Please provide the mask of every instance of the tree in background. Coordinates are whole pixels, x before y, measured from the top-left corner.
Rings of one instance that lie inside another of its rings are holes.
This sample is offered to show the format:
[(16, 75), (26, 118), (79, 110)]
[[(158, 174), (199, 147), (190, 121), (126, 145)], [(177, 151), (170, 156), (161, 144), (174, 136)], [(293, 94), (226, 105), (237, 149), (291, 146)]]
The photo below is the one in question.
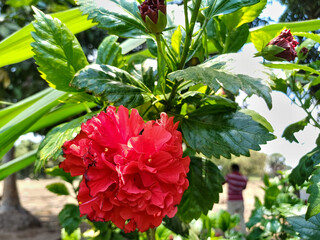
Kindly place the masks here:
[(285, 163), (285, 158), (282, 154), (278, 153), (273, 153), (267, 157), (267, 162), (269, 169), (268, 169), (271, 176), (275, 176), (278, 175), (277, 171), (283, 171), (289, 169), (289, 168)]

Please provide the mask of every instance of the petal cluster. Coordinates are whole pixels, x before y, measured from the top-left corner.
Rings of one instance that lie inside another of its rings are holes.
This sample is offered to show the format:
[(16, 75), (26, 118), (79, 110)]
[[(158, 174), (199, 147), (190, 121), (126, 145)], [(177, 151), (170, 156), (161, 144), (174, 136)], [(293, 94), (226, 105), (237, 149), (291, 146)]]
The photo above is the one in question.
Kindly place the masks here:
[(148, 16), (156, 25), (158, 22), (158, 11), (160, 11), (164, 14), (166, 15), (166, 8), (165, 1), (163, 0), (145, 0), (139, 7), (140, 13), (143, 20), (146, 21), (146, 16)]
[(299, 43), (293, 39), (293, 37), (290, 31), (291, 30), (285, 29), (280, 33), (280, 35), (271, 40), (267, 45), (275, 45), (284, 48), (285, 50), (280, 53), (274, 56), (285, 59), (288, 61), (293, 61), (297, 55), (295, 48)]
[(117, 226), (128, 232), (134, 231), (136, 228), (142, 232), (161, 224), (162, 220), (165, 216), (171, 217), (175, 215), (183, 193), (187, 188), (189, 184), (187, 177), (190, 161), (189, 157), (182, 158), (182, 134), (177, 130), (178, 124), (173, 122), (173, 117), (170, 118), (163, 112), (159, 120), (144, 122), (137, 110), (133, 109), (129, 115), (129, 110), (121, 105), (117, 112), (115, 107), (109, 106), (106, 111), (100, 113), (82, 125), (80, 133), (72, 140), (65, 142), (63, 148), (65, 160), (60, 165), (66, 172), (70, 172), (72, 176), (84, 175), (79, 189), (78, 198), (81, 214), (86, 216), (93, 221), (111, 221)]

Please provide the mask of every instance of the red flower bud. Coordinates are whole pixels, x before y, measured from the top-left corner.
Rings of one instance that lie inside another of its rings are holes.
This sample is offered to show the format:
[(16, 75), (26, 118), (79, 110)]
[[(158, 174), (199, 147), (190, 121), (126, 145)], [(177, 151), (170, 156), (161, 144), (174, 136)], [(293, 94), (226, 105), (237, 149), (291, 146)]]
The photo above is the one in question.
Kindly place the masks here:
[(165, 29), (167, 21), (166, 20), (166, 5), (164, 0), (145, 0), (139, 7), (140, 13), (143, 20), (146, 24), (147, 27), (151, 32), (156, 33), (162, 32)]
[(275, 55), (275, 57), (278, 57), (284, 59), (288, 61), (293, 61), (297, 55), (295, 48), (299, 43), (293, 39), (293, 37), (290, 31), (291, 30), (285, 29), (280, 34), (280, 35), (271, 40), (267, 45), (274, 45), (285, 49), (281, 52)]

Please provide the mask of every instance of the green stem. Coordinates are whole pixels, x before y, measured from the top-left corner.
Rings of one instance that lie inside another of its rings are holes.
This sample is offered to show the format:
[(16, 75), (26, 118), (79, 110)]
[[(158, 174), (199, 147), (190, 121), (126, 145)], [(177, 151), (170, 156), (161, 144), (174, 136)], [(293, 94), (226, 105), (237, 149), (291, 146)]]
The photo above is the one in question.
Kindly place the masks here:
[(91, 113), (92, 112), (90, 108), (89, 107), (85, 101), (84, 103), (83, 103), (87, 112), (87, 113)]
[[(162, 47), (160, 36), (160, 34), (156, 34), (157, 50), (157, 62), (158, 80), (158, 85), (160, 88), (162, 93), (163, 93), (165, 100), (167, 100), (165, 93), (165, 62), (162, 61), (165, 61), (165, 57), (163, 56)], [(168, 64), (167, 65), (168, 67)]]
[[(186, 27), (186, 36), (182, 54), (180, 62), (178, 66), (178, 69), (183, 69), (190, 49), (189, 50), (192, 41), (192, 37), (195, 24), (197, 19), (198, 13), (200, 8), (201, 0), (196, 0), (194, 8), (192, 12), (191, 21), (190, 19), (190, 24), (187, 29), (187, 25)], [(186, 15), (186, 12), (185, 13)]]
[(168, 111), (170, 109), (171, 103), (175, 96), (177, 92), (177, 89), (181, 82), (182, 81), (179, 81), (175, 80), (169, 97), (167, 101), (167, 102), (166, 110)]
[(155, 234), (156, 230), (155, 228), (151, 228), (147, 230), (147, 239), (150, 240), (156, 240)]
[[(169, 63), (165, 53), (163, 51), (161, 40), (161, 36), (160, 38), (161, 34), (159, 33), (157, 33), (156, 36), (156, 40), (158, 48), (158, 53), (160, 53), (161, 57), (163, 58), (166, 63), (167, 67), (170, 68), (171, 66), (171, 64)], [(158, 59), (159, 59), (159, 55), (158, 54)]]
[(183, 3), (184, 3), (184, 7), (185, 23), (185, 27), (187, 33), (189, 30), (189, 26), (188, 11), (188, 0), (184, 0)]

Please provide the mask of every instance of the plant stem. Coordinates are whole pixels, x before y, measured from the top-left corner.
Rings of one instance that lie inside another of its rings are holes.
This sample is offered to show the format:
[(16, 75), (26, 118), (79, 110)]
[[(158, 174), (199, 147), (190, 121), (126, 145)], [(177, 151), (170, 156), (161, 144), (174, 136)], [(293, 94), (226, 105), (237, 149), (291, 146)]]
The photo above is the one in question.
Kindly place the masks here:
[(147, 239), (150, 240), (156, 240), (155, 235), (156, 229), (155, 228), (151, 228), (147, 230)]
[[(187, 25), (186, 27), (186, 37), (180, 62), (178, 66), (178, 69), (183, 69), (184, 66), (187, 58), (188, 56), (190, 46), (192, 41), (192, 37), (195, 24), (197, 19), (198, 13), (200, 8), (201, 0), (196, 0), (194, 8), (192, 12), (191, 21), (190, 19), (190, 24), (187, 29)], [(187, 14), (187, 9), (185, 6), (185, 14)]]
[(158, 85), (160, 88), (162, 93), (163, 93), (165, 100), (168, 100), (166, 99), (165, 90), (165, 65), (169, 65), (164, 63), (165, 59), (164, 55), (163, 57), (162, 46), (160, 36), (160, 34), (156, 34), (157, 50), (157, 62), (158, 80)]

